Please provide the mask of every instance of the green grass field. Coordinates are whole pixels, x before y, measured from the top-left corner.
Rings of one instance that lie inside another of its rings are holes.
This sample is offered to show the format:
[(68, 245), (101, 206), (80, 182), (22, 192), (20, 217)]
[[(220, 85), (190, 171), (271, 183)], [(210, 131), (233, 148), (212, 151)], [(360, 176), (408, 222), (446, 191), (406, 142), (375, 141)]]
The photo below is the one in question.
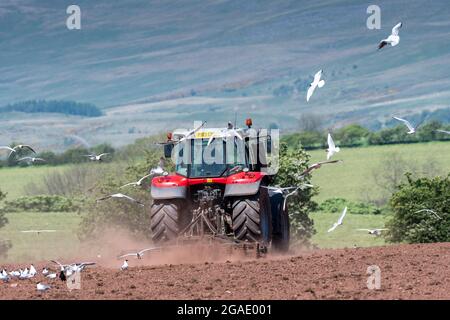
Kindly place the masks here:
[[(313, 183), (320, 187), (320, 193), (315, 200), (319, 202), (332, 197), (340, 197), (356, 201), (362, 199), (364, 190), (369, 190), (374, 193), (379, 192), (373, 185), (372, 171), (379, 166), (385, 158), (396, 152), (406, 158), (411, 157), (415, 163), (423, 164), (431, 158), (442, 167), (443, 171), (450, 172), (450, 143), (442, 142), (420, 144), (381, 146), (377, 146), (361, 148), (343, 148), (335, 158), (345, 160), (342, 164), (325, 166), (313, 173)], [(38, 213), (23, 212), (19, 213), (8, 213), (9, 224), (0, 230), (0, 239), (10, 239), (14, 246), (9, 252), (8, 261), (30, 261), (36, 259), (46, 259), (58, 257), (69, 257), (71, 252), (77, 252), (80, 244), (76, 236), (76, 232), (81, 217), (75, 213)], [(374, 237), (356, 229), (361, 228), (383, 228), (388, 217), (384, 215), (358, 215), (349, 213), (345, 219), (344, 224), (331, 233), (326, 232), (337, 219), (339, 214), (316, 212), (311, 215), (314, 221), (317, 232), (311, 240), (320, 247), (325, 248), (376, 246), (385, 244), (384, 239)], [(0, 189), (8, 194), (8, 200), (23, 195), (23, 187), (29, 182), (39, 182), (42, 177), (56, 170), (63, 170), (69, 166), (57, 167), (42, 167), (12, 168), (0, 168)], [(20, 231), (31, 229), (54, 229), (59, 231), (51, 234), (27, 234)], [(322, 149), (310, 152), (313, 162), (325, 159), (325, 153)]]
[(332, 232), (328, 233), (327, 231), (339, 217), (340, 213), (328, 213), (316, 212), (311, 214), (311, 217), (314, 221), (314, 225), (317, 233), (312, 237), (312, 242), (321, 248), (340, 248), (357, 246), (362, 247), (386, 245), (383, 237), (375, 237), (363, 231), (359, 231), (356, 229), (368, 229), (383, 228), (388, 217), (385, 215), (375, 215), (347, 214), (342, 225), (337, 228)]
[[(395, 153), (399, 154), (403, 158), (420, 167), (424, 166), (426, 162), (433, 160), (443, 172), (450, 172), (450, 142), (430, 142), (432, 143), (409, 144), (397, 145), (375, 146), (356, 148), (342, 148), (340, 152), (332, 157), (335, 159), (340, 159), (345, 162), (334, 165), (323, 166), (321, 169), (314, 171), (312, 181), (314, 185), (319, 186), (321, 192), (314, 200), (321, 202), (327, 199), (335, 197), (339, 197), (354, 201), (360, 201), (364, 199), (366, 193), (372, 194), (379, 194), (380, 190), (374, 184), (373, 171), (379, 167), (383, 160)], [(311, 156), (311, 161), (314, 162), (326, 160), (326, 152), (323, 150), (308, 151)]]
[(0, 168), (0, 190), (7, 193), (7, 199), (13, 199), (24, 195), (24, 188), (27, 183), (33, 182), (37, 183), (42, 180), (44, 176), (57, 170), (63, 170), (69, 166), (50, 167), (50, 166), (31, 166), (27, 167)]
[[(28, 212), (17, 212), (5, 214), (9, 221), (7, 225), (0, 230), (0, 239), (7, 239), (11, 240), (13, 247), (8, 252), (8, 256), (7, 261), (25, 262), (26, 261), (53, 259), (63, 257), (69, 257), (78, 251), (80, 243), (76, 235), (76, 231), (78, 227), (81, 217), (76, 213), (49, 212), (44, 213)], [(22, 233), (27, 230), (56, 230), (56, 232), (48, 233)]]

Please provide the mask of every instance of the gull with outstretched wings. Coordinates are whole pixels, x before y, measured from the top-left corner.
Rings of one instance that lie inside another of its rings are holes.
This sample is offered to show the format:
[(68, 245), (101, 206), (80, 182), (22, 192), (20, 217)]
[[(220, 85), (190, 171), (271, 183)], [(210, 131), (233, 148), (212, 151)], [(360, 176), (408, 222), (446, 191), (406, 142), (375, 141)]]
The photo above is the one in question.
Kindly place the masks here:
[(393, 47), (399, 44), (400, 39), (399, 35), (399, 31), (402, 26), (402, 24), (401, 22), (399, 23), (393, 27), (391, 34), (388, 38), (384, 39), (379, 43), (378, 48), (378, 49), (382, 49), (384, 47), (389, 44), (390, 45)]
[(405, 124), (409, 130), (407, 133), (408, 134), (413, 134), (415, 133), (417, 129), (420, 124), (415, 127), (407, 120), (402, 118), (396, 117), (394, 116), (393, 118)]
[(384, 231), (389, 229), (383, 228), (376, 228), (374, 229), (356, 229), (359, 231), (365, 231), (369, 234), (377, 236), (380, 236), (383, 230)]
[(450, 131), (442, 130), (436, 130), (434, 131), (438, 132), (450, 135)]
[(138, 260), (139, 259), (143, 259), (141, 258), (143, 257), (145, 252), (157, 250), (159, 250), (159, 248), (157, 247), (153, 247), (151, 248), (147, 248), (135, 253), (130, 253), (124, 254), (118, 257), (118, 259), (119, 259), (130, 256), (136, 256)]
[(330, 133), (328, 133), (327, 142), (328, 146), (327, 153), (327, 160), (329, 160), (334, 154), (339, 152), (340, 150), (340, 148), (335, 146), (335, 144), (332, 138)]
[(84, 155), (84, 156), (89, 158), (89, 160), (94, 161), (102, 161), (102, 157), (107, 156), (105, 155), (109, 155), (109, 153), (102, 153), (98, 155), (92, 154), (88, 155)]
[(20, 144), (13, 147), (13, 148), (6, 146), (1, 146), (0, 149), (5, 149), (10, 151), (9, 155), (7, 156), (9, 157), (14, 153), (15, 153), (19, 150), (24, 150), (26, 149), (36, 154), (35, 150), (30, 146), (28, 145), (24, 145)]
[(25, 157), (17, 160), (19, 161), (17, 162), (25, 161), (29, 163), (40, 162), (46, 162), (46, 160), (41, 158), (31, 157)]
[(342, 160), (331, 160), (327, 161), (323, 161), (316, 163), (315, 163), (311, 165), (304, 171), (298, 176), (301, 177), (302, 177), (314, 170), (321, 168), (322, 165), (329, 164), (333, 164), (343, 162)]
[(297, 193), (299, 189), (304, 189), (302, 188), (306, 187), (310, 188), (314, 186), (310, 184), (302, 184), (299, 186), (284, 187), (270, 186), (260, 186), (263, 188), (267, 188), (267, 189), (280, 194), (283, 196), (283, 210), (285, 210), (286, 209), (287, 199), (291, 196)]
[(309, 101), (317, 87), (321, 88), (325, 85), (325, 81), (321, 79), (323, 71), (322, 69), (315, 74), (313, 82), (310, 85), (307, 92), (307, 96), (306, 99), (308, 103)]
[(148, 178), (149, 177), (154, 175), (155, 174), (151, 173), (149, 174), (148, 174), (141, 178), (137, 181), (135, 182), (131, 182), (124, 185), (119, 188), (123, 188), (129, 186), (141, 186), (144, 180)]
[(96, 200), (97, 202), (102, 201), (113, 198), (126, 199), (129, 201), (136, 203), (141, 206), (143, 206), (145, 205), (141, 202), (131, 197), (121, 193), (117, 193), (115, 194), (109, 195), (102, 198), (100, 198)]
[(417, 211), (414, 213), (418, 213), (425, 212), (431, 214), (432, 214), (438, 218), (438, 219), (442, 219), (441, 218), (434, 210), (428, 209), (422, 209)]
[(343, 224), (343, 220), (347, 212), (347, 207), (345, 207), (342, 213), (341, 214), (341, 215), (336, 223), (334, 223), (332, 227), (327, 231), (328, 233), (334, 231), (338, 226)]

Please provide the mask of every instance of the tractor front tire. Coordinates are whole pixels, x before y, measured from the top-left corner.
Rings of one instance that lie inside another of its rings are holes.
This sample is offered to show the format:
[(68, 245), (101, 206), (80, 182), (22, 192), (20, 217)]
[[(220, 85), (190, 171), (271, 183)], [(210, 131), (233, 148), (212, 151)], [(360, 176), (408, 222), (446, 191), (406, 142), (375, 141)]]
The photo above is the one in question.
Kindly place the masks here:
[(266, 192), (260, 192), (256, 195), (247, 197), (236, 198), (232, 205), (232, 226), (235, 238), (243, 241), (247, 240), (251, 242), (257, 241), (259, 242), (263, 242), (268, 245), (271, 240), (272, 229), (270, 207), (269, 199)]
[(178, 235), (180, 231), (181, 217), (181, 206), (178, 201), (170, 200), (155, 200), (151, 207), (150, 219), (151, 223), (152, 239), (156, 243), (175, 239)]

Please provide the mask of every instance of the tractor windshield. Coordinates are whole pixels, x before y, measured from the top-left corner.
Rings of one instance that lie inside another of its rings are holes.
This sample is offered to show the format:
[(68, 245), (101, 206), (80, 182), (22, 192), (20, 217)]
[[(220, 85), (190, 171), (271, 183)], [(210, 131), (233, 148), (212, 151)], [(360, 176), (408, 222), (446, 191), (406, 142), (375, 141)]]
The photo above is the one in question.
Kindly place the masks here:
[(190, 148), (182, 148), (178, 155), (178, 160), (176, 166), (176, 172), (181, 175), (192, 178), (209, 177), (213, 177), (228, 176), (230, 169), (240, 166), (243, 168), (247, 167), (247, 159), (244, 144), (237, 141), (234, 143), (228, 143), (228, 144), (221, 140), (215, 140), (208, 147), (208, 139), (192, 139), (186, 142), (186, 145), (190, 144)]

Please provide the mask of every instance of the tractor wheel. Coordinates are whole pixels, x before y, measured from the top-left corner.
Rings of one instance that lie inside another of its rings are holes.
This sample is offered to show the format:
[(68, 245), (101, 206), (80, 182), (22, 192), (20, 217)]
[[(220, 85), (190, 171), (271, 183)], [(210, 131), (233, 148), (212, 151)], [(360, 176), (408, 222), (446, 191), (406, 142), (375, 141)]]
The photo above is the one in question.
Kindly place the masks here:
[(176, 238), (180, 230), (181, 218), (181, 207), (179, 202), (172, 200), (155, 200), (151, 207), (150, 219), (151, 223), (152, 239), (155, 242), (159, 242), (171, 240)]
[(271, 240), (272, 228), (271, 219), (270, 204), (267, 192), (261, 190), (257, 195), (253, 196), (237, 198), (232, 205), (233, 214), (232, 217), (232, 226), (235, 238), (239, 240), (247, 240), (252, 242), (257, 241), (261, 241), (267, 244), (269, 244)]
[(285, 211), (281, 211), (279, 214), (279, 233), (275, 234), (274, 235), (272, 241), (272, 245), (274, 249), (275, 250), (279, 252), (286, 252), (289, 250), (290, 236), (290, 227), (289, 216), (287, 210)]

